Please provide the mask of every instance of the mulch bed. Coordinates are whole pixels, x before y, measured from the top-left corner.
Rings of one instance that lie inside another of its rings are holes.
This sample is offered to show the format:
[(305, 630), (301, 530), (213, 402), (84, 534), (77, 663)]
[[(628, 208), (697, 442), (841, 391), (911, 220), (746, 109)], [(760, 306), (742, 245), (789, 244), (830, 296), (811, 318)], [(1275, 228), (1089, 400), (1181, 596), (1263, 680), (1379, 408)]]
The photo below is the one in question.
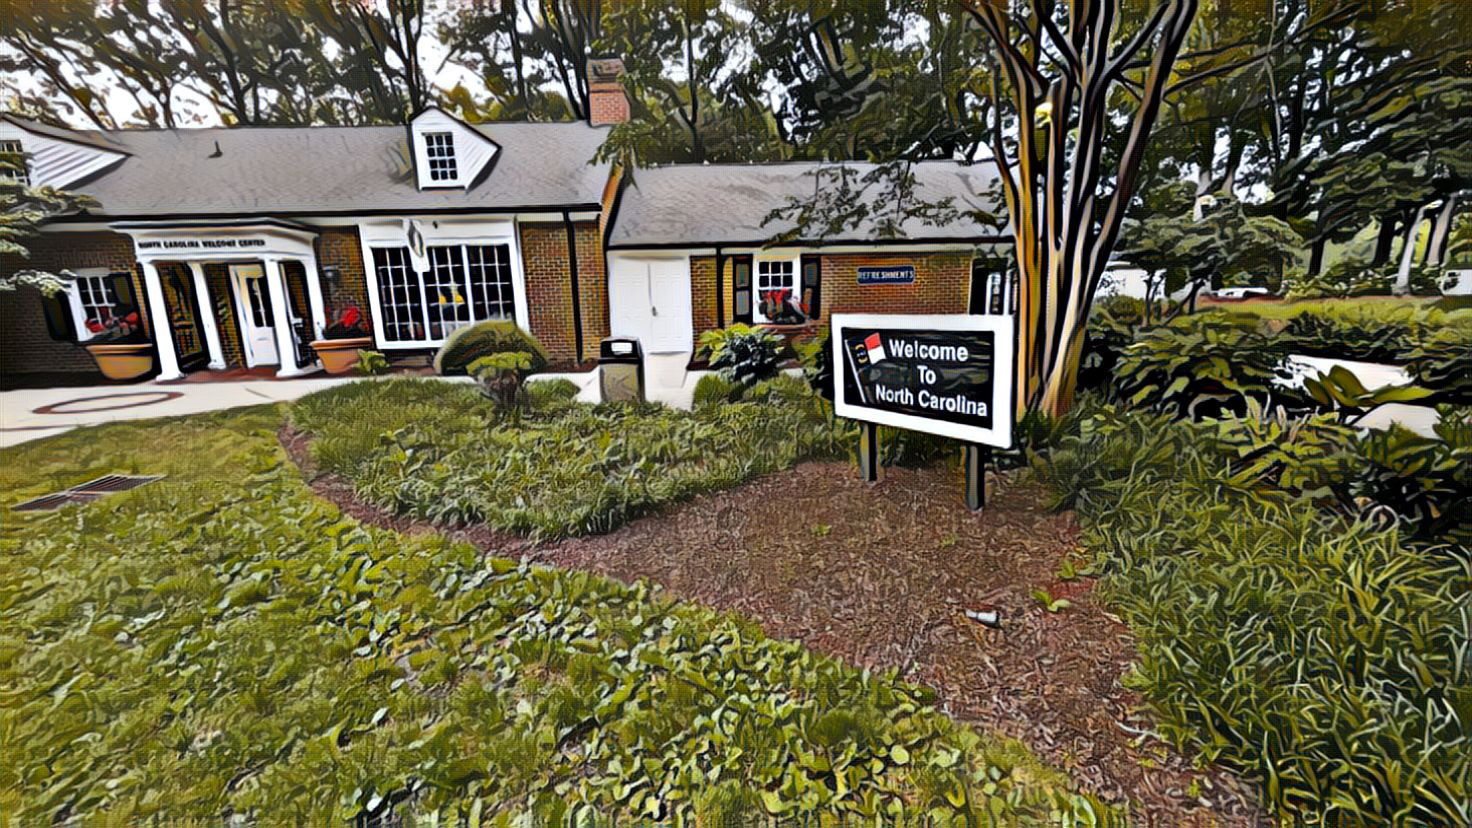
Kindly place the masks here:
[[(1089, 579), (1059, 580), (1059, 565), (1077, 547), (1077, 529), (1070, 515), (1046, 512), (1038, 487), (990, 477), (987, 509), (976, 515), (962, 509), (959, 472), (953, 469), (887, 469), (881, 483), (866, 486), (845, 463), (810, 463), (683, 504), (603, 535), (539, 545), (479, 526), (452, 531), (393, 515), (356, 500), (347, 481), (310, 469), (304, 436), (283, 428), (281, 440), (318, 492), (360, 520), (406, 532), (440, 531), (500, 555), (632, 581), (647, 577), (675, 596), (754, 618), (773, 637), (788, 638), (858, 666), (898, 669), (904, 679), (935, 688), (942, 708), (959, 719), (1020, 740), (1087, 789), (1112, 802), (1131, 801), (1136, 824), (1158, 826), (1231, 826), (1269, 824), (1248, 784), (1218, 768), (1199, 773), (1178, 753), (1152, 735), (1139, 698), (1118, 681), (1137, 653), (1127, 628), (1092, 598)], [(967, 609), (1001, 611), (1002, 629), (990, 629), (964, 616)], [(1073, 605), (1050, 614), (1031, 593), (1038, 588)]]

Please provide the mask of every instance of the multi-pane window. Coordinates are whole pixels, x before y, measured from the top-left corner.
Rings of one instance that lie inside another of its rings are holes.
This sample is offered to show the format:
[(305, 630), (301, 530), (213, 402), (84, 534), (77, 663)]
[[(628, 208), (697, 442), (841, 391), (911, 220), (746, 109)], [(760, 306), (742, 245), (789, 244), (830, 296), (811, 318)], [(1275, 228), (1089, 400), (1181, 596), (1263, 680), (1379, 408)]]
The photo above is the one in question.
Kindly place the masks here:
[(83, 318), (86, 322), (105, 323), (112, 318), (117, 304), (117, 298), (106, 276), (82, 276), (75, 279)]
[(429, 268), (422, 273), (413, 271), (407, 248), (373, 248), (384, 334), (386, 341), (434, 343), (443, 340), (456, 329), (470, 323), (488, 320), (515, 320), (509, 244), (432, 246), (427, 249)]
[(795, 304), (799, 299), (797, 295), (795, 262), (791, 260), (759, 260), (757, 264), (756, 298), (756, 322), (775, 322), (791, 315)]
[(478, 320), (509, 320), (514, 318), (514, 300), (513, 296), (509, 245), (488, 245), (484, 246), (467, 246), (468, 273), (474, 318)]
[(433, 132), (424, 134), (429, 173), (431, 181), (454, 181), (459, 178), (452, 133), (446, 132)]
[(408, 249), (403, 247), (390, 248), (373, 248), (373, 255), (378, 287), (382, 326), (385, 339), (391, 341), (416, 341), (424, 339), (423, 296), (419, 275), (412, 269)]
[(0, 167), (0, 177), (17, 181), (27, 186), (30, 184), (29, 170), (24, 156), (21, 142), (17, 140), (0, 140), (0, 157), (14, 165)]
[(443, 339), (457, 328), (471, 322), (471, 308), (466, 296), (464, 250), (461, 246), (437, 247), (428, 248), (430, 268), (425, 275), (424, 283), (429, 321), (430, 339)]

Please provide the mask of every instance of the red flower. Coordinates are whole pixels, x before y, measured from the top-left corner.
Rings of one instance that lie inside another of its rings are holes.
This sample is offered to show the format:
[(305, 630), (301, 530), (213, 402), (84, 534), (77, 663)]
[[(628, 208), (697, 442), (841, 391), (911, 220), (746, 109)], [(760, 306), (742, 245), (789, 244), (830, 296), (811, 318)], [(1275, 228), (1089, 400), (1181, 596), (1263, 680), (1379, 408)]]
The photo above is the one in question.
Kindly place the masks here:
[(99, 322), (95, 320), (88, 320), (86, 323), (86, 328), (92, 333), (100, 333), (103, 329), (103, 325)]
[(350, 306), (343, 312), (341, 321), (344, 326), (351, 327), (357, 327), (361, 315), (359, 309), (355, 306)]
[(139, 323), (139, 315), (137, 311), (130, 313), (125, 317), (125, 322), (131, 325), (135, 325)]

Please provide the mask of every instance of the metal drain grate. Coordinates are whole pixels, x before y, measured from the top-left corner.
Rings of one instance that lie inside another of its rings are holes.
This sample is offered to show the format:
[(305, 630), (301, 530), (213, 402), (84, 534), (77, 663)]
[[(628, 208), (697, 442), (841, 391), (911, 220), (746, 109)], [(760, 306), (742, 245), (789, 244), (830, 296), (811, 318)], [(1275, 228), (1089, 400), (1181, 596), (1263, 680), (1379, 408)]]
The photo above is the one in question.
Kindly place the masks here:
[(39, 511), (54, 510), (72, 503), (89, 503), (107, 495), (132, 489), (159, 480), (163, 476), (137, 476), (110, 474), (78, 485), (64, 491), (41, 496), (14, 506), (14, 511)]

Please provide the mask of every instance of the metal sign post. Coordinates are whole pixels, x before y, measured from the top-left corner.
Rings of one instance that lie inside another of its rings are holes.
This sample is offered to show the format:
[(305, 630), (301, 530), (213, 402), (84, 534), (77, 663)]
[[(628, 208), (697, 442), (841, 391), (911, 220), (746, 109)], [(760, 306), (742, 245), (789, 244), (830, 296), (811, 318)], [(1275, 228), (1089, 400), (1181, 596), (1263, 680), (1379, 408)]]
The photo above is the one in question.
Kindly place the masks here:
[(1013, 358), (1015, 321), (1009, 316), (834, 314), (831, 332), (835, 414), (863, 422), (860, 438), (860, 471), (866, 483), (879, 480), (878, 424), (952, 437), (965, 443), (965, 505), (975, 511), (985, 505), (984, 472), (992, 448), (1012, 447), (1014, 383)]

